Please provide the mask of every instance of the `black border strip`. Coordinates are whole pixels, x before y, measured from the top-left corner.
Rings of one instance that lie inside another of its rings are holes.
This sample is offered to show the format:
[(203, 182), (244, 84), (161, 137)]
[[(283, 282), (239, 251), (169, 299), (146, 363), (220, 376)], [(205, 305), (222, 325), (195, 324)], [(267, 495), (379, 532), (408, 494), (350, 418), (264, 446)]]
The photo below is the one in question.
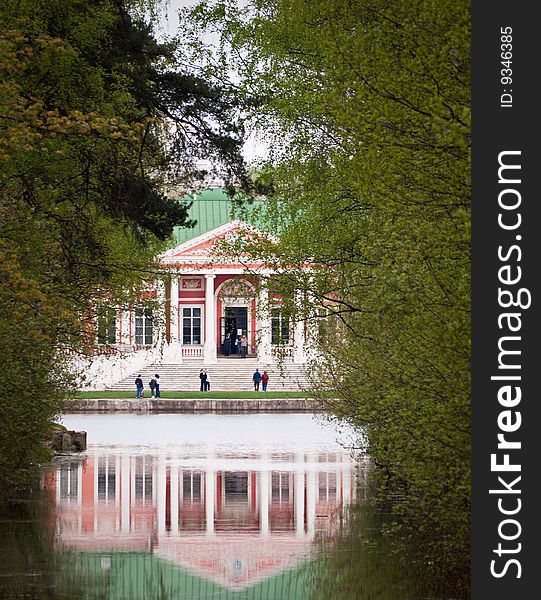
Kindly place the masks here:
[[(473, 457), (472, 558), (472, 598), (476, 600), (531, 599), (540, 596), (538, 579), (541, 575), (538, 552), (541, 541), (541, 505), (535, 488), (541, 473), (537, 463), (541, 444), (541, 401), (537, 376), (541, 371), (540, 325), (539, 321), (541, 241), (538, 218), (541, 201), (541, 164), (539, 160), (539, 102), (536, 92), (540, 52), (536, 43), (541, 37), (541, 29), (533, 13), (536, 3), (476, 0), (472, 8), (473, 112), (473, 143), (472, 310), (473, 328), (472, 441)], [(498, 449), (498, 434), (502, 427), (516, 428), (521, 417), (520, 428), (505, 433), (505, 439), (520, 442), (521, 449)], [(512, 27), (511, 65), (502, 65), (502, 44), (507, 43), (501, 31)], [(491, 471), (491, 456), (496, 452), (498, 465), (504, 463), (508, 453), (510, 464), (520, 466), (520, 471)], [(529, 294), (518, 289), (527, 289), (531, 295), (531, 307), (503, 307), (510, 297), (507, 293), (498, 296), (498, 288), (508, 291), (525, 306)], [(504, 169), (498, 178), (498, 155), (503, 163), (520, 165), (520, 169)], [(513, 198), (521, 202), (515, 209), (501, 209), (498, 197), (502, 203), (511, 205)], [(507, 493), (488, 493), (492, 489), (506, 490), (497, 477), (502, 477), (509, 489)], [(502, 69), (512, 69), (512, 81), (502, 80)], [(511, 312), (520, 314), (514, 318), (502, 317), (500, 330), (498, 316)], [(506, 230), (497, 224), (499, 213), (503, 222), (515, 228)], [(514, 280), (520, 269), (520, 282), (503, 284), (501, 279)], [(517, 354), (501, 354), (498, 345), (506, 350), (519, 350)], [(520, 506), (518, 513), (505, 515), (500, 510), (514, 511)], [(522, 395), (520, 402), (515, 402), (518, 386)], [(519, 376), (520, 380), (490, 378)], [(510, 324), (521, 329), (509, 332)], [(505, 551), (497, 555), (498, 543)], [(521, 154), (499, 154), (511, 150)], [(522, 223), (515, 227), (519, 214)], [(503, 339), (513, 335), (519, 339)]]

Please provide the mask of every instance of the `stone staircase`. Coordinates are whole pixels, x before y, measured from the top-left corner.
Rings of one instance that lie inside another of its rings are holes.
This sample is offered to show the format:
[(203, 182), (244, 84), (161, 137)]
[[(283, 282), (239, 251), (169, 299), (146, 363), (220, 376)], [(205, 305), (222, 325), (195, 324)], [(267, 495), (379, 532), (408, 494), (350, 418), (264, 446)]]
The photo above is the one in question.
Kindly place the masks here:
[(211, 391), (253, 391), (252, 375), (257, 367), (262, 374), (265, 369), (269, 375), (268, 391), (298, 391), (307, 386), (305, 365), (284, 362), (281, 366), (275, 365), (264, 365), (254, 358), (220, 358), (216, 364), (204, 366), (201, 361), (197, 360), (186, 361), (181, 364), (174, 364), (158, 363), (149, 365), (119, 382), (105, 389), (109, 390), (128, 391), (135, 390), (134, 380), (140, 372), (144, 383), (145, 395), (149, 395), (148, 383), (156, 372), (160, 377), (160, 391), (199, 391), (200, 387), (199, 371), (206, 367), (211, 385)]

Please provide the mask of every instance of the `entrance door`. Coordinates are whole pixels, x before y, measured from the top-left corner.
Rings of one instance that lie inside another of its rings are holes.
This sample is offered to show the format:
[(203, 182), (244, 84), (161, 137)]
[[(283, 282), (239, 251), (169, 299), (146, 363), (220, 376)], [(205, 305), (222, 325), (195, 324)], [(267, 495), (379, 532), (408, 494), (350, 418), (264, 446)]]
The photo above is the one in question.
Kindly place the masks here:
[(238, 354), (239, 348), (238, 350), (237, 339), (243, 334), (248, 335), (248, 308), (245, 306), (226, 306), (224, 311), (225, 316), (221, 318), (221, 352), (223, 355), (224, 351), (223, 344), (227, 334), (230, 333), (231, 343), (230, 351), (232, 355)]

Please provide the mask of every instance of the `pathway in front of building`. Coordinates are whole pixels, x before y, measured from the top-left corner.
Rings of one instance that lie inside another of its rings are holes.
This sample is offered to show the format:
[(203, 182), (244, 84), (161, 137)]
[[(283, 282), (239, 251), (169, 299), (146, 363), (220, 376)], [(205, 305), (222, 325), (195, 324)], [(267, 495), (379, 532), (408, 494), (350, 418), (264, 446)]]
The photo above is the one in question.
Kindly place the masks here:
[(234, 358), (223, 358), (213, 365), (204, 365), (199, 361), (186, 361), (181, 364), (169, 364), (163, 363), (150, 365), (107, 388), (108, 390), (129, 391), (134, 389), (134, 381), (138, 374), (141, 374), (146, 389), (148, 390), (148, 383), (155, 373), (160, 374), (160, 391), (199, 391), (200, 387), (199, 373), (202, 368), (207, 369), (212, 391), (254, 391), (252, 376), (257, 367), (262, 374), (266, 370), (269, 375), (268, 391), (300, 391), (308, 387), (305, 365), (285, 362), (281, 365), (263, 365), (257, 359), (251, 358), (242, 359)]

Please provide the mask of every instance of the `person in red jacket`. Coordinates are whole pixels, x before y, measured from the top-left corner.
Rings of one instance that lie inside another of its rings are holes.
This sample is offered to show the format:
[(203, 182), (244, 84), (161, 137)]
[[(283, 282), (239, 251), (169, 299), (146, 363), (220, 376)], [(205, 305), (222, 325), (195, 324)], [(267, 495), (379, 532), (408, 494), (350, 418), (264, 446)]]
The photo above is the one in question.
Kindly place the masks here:
[(267, 391), (267, 385), (269, 380), (269, 376), (266, 370), (264, 372), (261, 379), (262, 385), (262, 390), (263, 392)]

